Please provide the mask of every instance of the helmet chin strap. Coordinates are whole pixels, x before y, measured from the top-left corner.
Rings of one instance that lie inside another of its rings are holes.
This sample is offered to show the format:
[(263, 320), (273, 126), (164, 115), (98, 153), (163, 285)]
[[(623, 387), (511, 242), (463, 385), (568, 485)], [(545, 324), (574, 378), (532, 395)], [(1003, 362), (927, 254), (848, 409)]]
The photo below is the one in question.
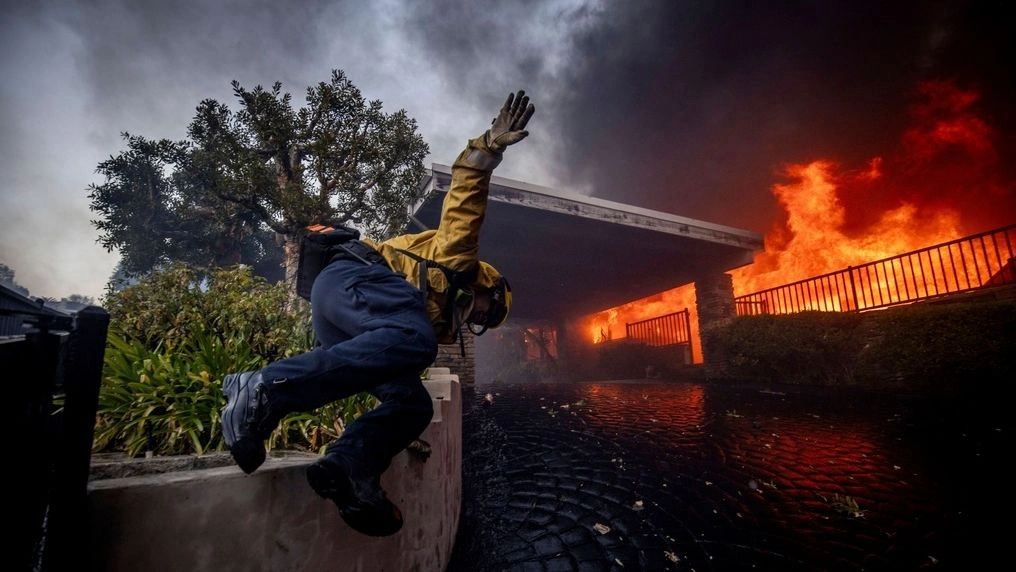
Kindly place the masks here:
[(484, 324), (480, 326), (478, 332), (474, 327), (476, 324), (469, 322), (467, 324), (468, 329), (475, 335), (479, 336), (486, 332), (488, 328), (488, 325)]

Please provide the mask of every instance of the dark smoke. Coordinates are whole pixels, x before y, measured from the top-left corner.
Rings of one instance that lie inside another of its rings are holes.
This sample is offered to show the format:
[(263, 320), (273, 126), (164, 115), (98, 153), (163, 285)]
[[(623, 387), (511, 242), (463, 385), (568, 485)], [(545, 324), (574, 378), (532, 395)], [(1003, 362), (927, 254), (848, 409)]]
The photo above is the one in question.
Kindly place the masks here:
[[(848, 168), (862, 168), (872, 157), (896, 154), (919, 83), (940, 79), (982, 93), (977, 110), (992, 127), (1000, 157), (1013, 157), (1016, 48), (1003, 1), (824, 2), (727, 0), (718, 2), (605, 2), (603, 7), (564, 11), (555, 17), (574, 20), (569, 63), (551, 70), (535, 46), (516, 41), (526, 30), (514, 26), (540, 3), (501, 3), (496, 10), (470, 3), (428, 3), (427, 11), (412, 14), (439, 70), (497, 94), (517, 76), (524, 77), (543, 98), (540, 121), (552, 121), (560, 181), (591, 186), (596, 196), (764, 232), (781, 215), (769, 191), (785, 164), (829, 158)], [(489, 52), (503, 54), (504, 67), (478, 66)], [(1004, 180), (1013, 181), (1011, 160), (999, 164)]]
[(572, 175), (593, 182), (599, 195), (698, 218), (762, 230), (775, 218), (767, 190), (781, 164), (827, 157), (852, 165), (891, 151), (906, 125), (910, 94), (922, 79), (944, 77), (983, 88), (986, 110), (1012, 147), (1013, 50), (1002, 51), (1013, 36), (1003, 30), (1002, 3), (930, 2), (879, 3), (835, 2), (797, 2), (774, 4), (745, 1), (714, 3), (618, 3), (603, 19), (603, 27), (579, 39), (587, 57), (567, 81), (573, 87), (562, 126), (566, 149), (583, 149), (581, 169)]

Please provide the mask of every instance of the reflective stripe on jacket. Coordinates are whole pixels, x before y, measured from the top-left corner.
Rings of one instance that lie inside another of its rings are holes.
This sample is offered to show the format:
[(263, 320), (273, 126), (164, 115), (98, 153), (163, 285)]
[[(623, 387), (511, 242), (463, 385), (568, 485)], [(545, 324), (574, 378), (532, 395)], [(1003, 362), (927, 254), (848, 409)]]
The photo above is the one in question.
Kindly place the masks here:
[[(486, 143), (485, 134), (470, 141), (453, 164), (451, 184), (443, 202), (441, 218), (437, 229), (414, 234), (401, 235), (380, 243), (363, 240), (380, 252), (394, 271), (404, 274), (407, 280), (419, 287), (420, 275), (418, 261), (398, 251), (405, 250), (459, 272), (467, 272), (478, 265), (478, 237), (485, 215), (492, 171), (501, 162), (502, 154), (490, 150)], [(445, 344), (455, 342), (455, 332), (443, 313), (449, 289), (448, 279), (438, 267), (428, 267), (428, 278), (426, 308), (439, 342)], [(490, 286), (498, 278), (481, 274), (475, 282), (481, 286)]]

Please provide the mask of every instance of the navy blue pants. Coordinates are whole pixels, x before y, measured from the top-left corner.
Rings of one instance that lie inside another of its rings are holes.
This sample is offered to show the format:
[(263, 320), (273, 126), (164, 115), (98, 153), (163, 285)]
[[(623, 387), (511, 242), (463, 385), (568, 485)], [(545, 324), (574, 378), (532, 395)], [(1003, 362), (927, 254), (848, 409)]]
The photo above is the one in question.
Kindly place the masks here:
[(361, 392), (369, 392), (381, 401), (380, 405), (349, 424), (340, 438), (328, 446), (327, 455), (342, 456), (352, 469), (365, 475), (380, 475), (389, 465), (392, 458), (417, 438), (429, 424), (433, 414), (432, 401), (420, 378), (421, 371), (433, 364), (437, 351), (436, 336), (425, 309), (423, 295), (417, 288), (389, 269), (379, 254), (361, 243), (353, 243), (354, 250), (372, 264), (351, 257), (332, 261), (315, 279), (311, 296), (313, 326), (320, 346), (309, 352), (272, 363), (262, 370), (272, 408), (285, 412), (308, 411)]

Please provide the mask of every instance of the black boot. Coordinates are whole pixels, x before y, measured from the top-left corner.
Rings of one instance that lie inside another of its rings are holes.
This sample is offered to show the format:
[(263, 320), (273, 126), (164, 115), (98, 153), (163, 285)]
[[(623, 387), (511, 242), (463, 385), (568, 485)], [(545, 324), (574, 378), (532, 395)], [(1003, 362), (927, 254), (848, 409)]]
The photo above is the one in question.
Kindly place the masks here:
[(221, 416), (222, 429), (225, 442), (238, 466), (247, 474), (254, 472), (265, 460), (266, 454), (264, 443), (278, 423), (278, 417), (272, 415), (268, 397), (265, 393), (265, 385), (260, 371), (227, 374), (223, 381), (223, 390), (228, 404), (223, 408)]
[(401, 512), (387, 497), (380, 485), (378, 476), (356, 476), (347, 462), (336, 455), (328, 455), (309, 466), (306, 471), (309, 483), (318, 495), (331, 500), (336, 504), (344, 521), (353, 529), (370, 536), (389, 536), (399, 531), (404, 523)]

